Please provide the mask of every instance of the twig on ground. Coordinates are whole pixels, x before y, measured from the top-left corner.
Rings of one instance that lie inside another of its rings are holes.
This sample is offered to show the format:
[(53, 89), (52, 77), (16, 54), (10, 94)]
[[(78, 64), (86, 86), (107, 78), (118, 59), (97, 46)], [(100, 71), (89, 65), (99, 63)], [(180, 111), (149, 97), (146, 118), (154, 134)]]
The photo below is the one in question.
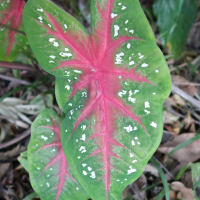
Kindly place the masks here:
[(21, 134), (20, 136), (13, 139), (7, 142), (0, 144), (0, 150), (3, 149), (4, 149), (17, 143), (18, 143), (30, 135), (31, 131), (31, 128), (28, 129)]
[(15, 82), (20, 84), (23, 85), (31, 85), (31, 83), (30, 82), (18, 79), (8, 76), (0, 74), (0, 79), (2, 79)]
[(172, 84), (172, 93), (176, 93), (177, 94), (194, 105), (196, 107), (200, 108), (200, 101), (197, 100), (192, 97), (185, 92), (179, 88)]
[(36, 72), (36, 71), (31, 65), (25, 64), (14, 62), (8, 62), (0, 61), (0, 67), (14, 69), (25, 70), (29, 71)]

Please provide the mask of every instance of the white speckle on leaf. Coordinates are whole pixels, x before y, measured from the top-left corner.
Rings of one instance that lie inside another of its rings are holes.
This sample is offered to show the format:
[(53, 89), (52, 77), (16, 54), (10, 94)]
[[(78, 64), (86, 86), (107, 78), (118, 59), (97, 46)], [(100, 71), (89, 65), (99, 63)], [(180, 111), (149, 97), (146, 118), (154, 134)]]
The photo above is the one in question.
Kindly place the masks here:
[(137, 161), (138, 160), (133, 160), (132, 163), (136, 163)]
[(87, 93), (86, 92), (82, 92), (82, 97), (87, 97)]
[(48, 56), (53, 59), (55, 59), (57, 57), (53, 55)]
[(130, 157), (134, 157), (135, 156), (131, 153), (130, 152)]
[(122, 6), (121, 10), (125, 10), (127, 8), (124, 6)]
[(82, 165), (83, 167), (87, 166), (87, 164), (83, 163)]
[(111, 18), (113, 18), (117, 16), (117, 14), (111, 13)]
[(80, 159), (82, 157), (79, 156), (76, 158)]
[(65, 48), (65, 51), (69, 51), (69, 49), (67, 48)]
[(125, 31), (128, 31), (128, 28), (125, 28)]
[(125, 23), (126, 24), (130, 21), (128, 20), (126, 20)]
[(82, 125), (81, 127), (83, 130), (83, 132), (86, 128), (86, 125)]
[(135, 142), (132, 140), (131, 142), (133, 147), (135, 144)]
[(53, 46), (58, 47), (59, 46), (58, 42), (54, 42), (53, 45)]
[(68, 85), (67, 85), (64, 87), (68, 90), (70, 90), (70, 86)]
[(128, 171), (127, 172), (128, 175), (134, 172), (136, 172), (136, 169), (133, 169), (132, 166), (130, 166)]
[(139, 146), (140, 144), (140, 142), (136, 142), (138, 143)]
[(41, 135), (41, 138), (45, 140), (43, 141), (47, 141), (49, 139), (43, 135)]
[(95, 172), (93, 172), (95, 171), (91, 172), (91, 176), (90, 177), (94, 179), (96, 178)]
[(87, 175), (87, 172), (85, 171), (83, 171), (83, 175)]
[(116, 54), (116, 60), (115, 64), (121, 64), (123, 60), (122, 59), (121, 57), (124, 56), (124, 53), (122, 52), (118, 54)]
[(49, 24), (48, 25), (51, 29), (51, 24)]
[(145, 103), (145, 108), (150, 108), (150, 104), (147, 100)]
[(37, 146), (38, 146), (38, 144), (34, 145)]
[(41, 22), (43, 18), (40, 16), (38, 18)]
[(129, 101), (133, 103), (137, 102), (136, 101), (136, 99), (129, 96), (128, 98), (128, 102)]
[(123, 179), (126, 181), (127, 181), (127, 179)]
[(133, 61), (129, 62), (129, 65), (134, 65), (134, 63), (136, 62)]
[(156, 73), (160, 72), (158, 71), (160, 70), (155, 70)]
[(85, 141), (86, 137), (86, 134), (83, 134), (81, 138), (80, 139), (80, 140)]
[(114, 25), (114, 37), (118, 36), (118, 32), (120, 28), (118, 25)]
[(48, 183), (46, 183), (47, 187), (49, 187), (51, 185)]
[(73, 108), (71, 111), (70, 109), (70, 113), (72, 116), (74, 112)]
[(71, 57), (72, 55), (72, 53), (70, 53), (60, 52), (59, 54), (63, 57)]
[(123, 97), (123, 95), (126, 95), (127, 91), (123, 90), (117, 94), (119, 95), (117, 96)]
[(118, 3), (118, 5), (122, 5), (122, 3)]
[(65, 29), (67, 29), (68, 28), (66, 24), (64, 24)]
[(54, 63), (54, 61), (50, 60), (49, 63)]
[(134, 30), (130, 30), (129, 33), (133, 34), (134, 32)]
[(92, 171), (92, 168), (90, 167), (88, 167), (88, 171)]
[(157, 93), (154, 93), (156, 92), (152, 93), (154, 95)]
[(53, 169), (54, 168), (50, 168), (51, 172)]
[(134, 90), (134, 94), (137, 94), (139, 91), (140, 90)]
[(79, 150), (80, 151), (82, 152), (80, 153), (85, 153), (86, 151), (85, 146), (81, 146)]
[(143, 67), (147, 67), (149, 65), (145, 63), (144, 63), (140, 66)]
[(37, 10), (41, 12), (43, 12), (43, 11), (42, 7), (41, 9), (38, 8)]
[(76, 190), (79, 190), (78, 186), (77, 188), (76, 186)]
[(67, 104), (70, 106), (72, 106), (72, 103)]
[(151, 112), (145, 109), (144, 111), (147, 115), (148, 114)]
[(49, 42), (54, 42), (55, 40), (55, 38), (49, 38)]
[(76, 142), (78, 142), (78, 139), (76, 139)]
[(133, 128), (130, 124), (129, 126), (123, 128), (129, 133), (134, 130), (133, 129)]
[(129, 48), (130, 50), (131, 45), (129, 42), (127, 45), (128, 50)]
[(157, 124), (155, 122), (151, 122), (151, 124), (150, 125), (155, 128), (157, 128)]
[(81, 71), (79, 70), (72, 70), (76, 73), (79, 73), (80, 75)]
[(38, 168), (37, 166), (37, 170), (40, 170), (39, 166)]

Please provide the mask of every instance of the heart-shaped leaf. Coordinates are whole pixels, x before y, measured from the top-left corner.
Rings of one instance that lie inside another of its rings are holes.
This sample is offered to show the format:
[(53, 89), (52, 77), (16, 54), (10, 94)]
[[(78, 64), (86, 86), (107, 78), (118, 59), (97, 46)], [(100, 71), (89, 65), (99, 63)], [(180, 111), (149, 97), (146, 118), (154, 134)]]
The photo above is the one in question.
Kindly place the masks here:
[(22, 23), (22, 17), (23, 9), (26, 3), (22, 0), (0, 0), (0, 60), (2, 60), (13, 61), (18, 53), (19, 50), (25, 51), (28, 47), (28, 42), (26, 36), (22, 34), (23, 30)]
[(164, 57), (159, 49), (147, 20), (141, 8), (138, 0), (92, 0), (91, 7), (92, 32), (90, 36), (75, 19), (46, 0), (29, 0), (24, 10), (24, 25), (31, 46), (39, 62), (44, 69), (56, 76), (56, 96), (59, 104), (66, 114), (61, 130), (62, 145), (72, 171), (89, 195), (95, 200), (115, 199), (119, 200), (124, 187), (138, 178), (141, 174), (146, 164), (160, 143), (163, 127), (162, 106), (164, 99), (169, 95), (171, 83), (169, 72)]
[(86, 193), (80, 185), (76, 180), (72, 174), (65, 156), (61, 145), (60, 134), (60, 130), (61, 118), (57, 116), (56, 112), (50, 109), (46, 109), (40, 113), (33, 123), (31, 128), (31, 139), (28, 148), (28, 156), (29, 174), (31, 179), (31, 183), (35, 191), (40, 197), (43, 200), (48, 200), (52, 199), (56, 200), (67, 199), (71, 200), (78, 199), (88, 199)]

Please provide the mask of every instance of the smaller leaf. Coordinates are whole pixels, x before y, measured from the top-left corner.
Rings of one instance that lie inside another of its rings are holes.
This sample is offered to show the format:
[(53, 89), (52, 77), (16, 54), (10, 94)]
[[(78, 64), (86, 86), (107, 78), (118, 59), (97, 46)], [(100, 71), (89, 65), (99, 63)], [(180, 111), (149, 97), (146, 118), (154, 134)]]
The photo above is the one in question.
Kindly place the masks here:
[(30, 194), (23, 199), (24, 200), (32, 200), (33, 198), (38, 196), (37, 193), (34, 192)]
[(19, 158), (18, 159), (18, 160), (25, 169), (28, 173), (29, 172), (28, 165), (27, 151), (21, 153)]
[(28, 156), (29, 172), (32, 186), (36, 192), (42, 200), (60, 200), (64, 199), (71, 200), (81, 199), (82, 200), (87, 199), (87, 195), (79, 183), (77, 182), (72, 174), (66, 158), (62, 149), (60, 137), (60, 126), (62, 118), (58, 117), (55, 111), (47, 109), (40, 113), (40, 114), (33, 123), (31, 129), (31, 139), (28, 148)]

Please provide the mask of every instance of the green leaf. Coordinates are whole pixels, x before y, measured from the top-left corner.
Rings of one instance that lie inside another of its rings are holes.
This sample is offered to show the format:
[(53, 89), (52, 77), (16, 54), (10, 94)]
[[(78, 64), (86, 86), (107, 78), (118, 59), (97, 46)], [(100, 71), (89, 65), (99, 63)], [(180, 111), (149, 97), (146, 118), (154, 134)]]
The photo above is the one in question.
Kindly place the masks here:
[(174, 55), (175, 58), (178, 58), (181, 54), (184, 49), (186, 44), (189, 31), (193, 24), (197, 15), (199, 0), (191, 0), (193, 1), (187, 0), (156, 0), (153, 6), (153, 9), (154, 13), (157, 17), (157, 24), (160, 30), (160, 34), (163, 34), (161, 38), (162, 38), (162, 43), (164, 47), (168, 46), (170, 54)]
[(37, 193), (34, 192), (30, 194), (23, 199), (24, 200), (32, 200), (33, 198), (38, 196)]
[(29, 173), (32, 185), (35, 191), (39, 196), (43, 200), (48, 200), (53, 199), (58, 200), (65, 199), (69, 200), (80, 199), (87, 199), (87, 195), (83, 189), (73, 176), (70, 168), (63, 152), (60, 139), (60, 126), (62, 119), (58, 117), (55, 111), (47, 109), (40, 113), (33, 123), (31, 129), (31, 139), (28, 148), (28, 157)]
[(21, 153), (19, 158), (18, 159), (18, 160), (21, 164), (26, 170), (28, 172), (29, 172), (28, 165), (27, 151)]
[(159, 199), (160, 197), (161, 196), (162, 196), (161, 199), (163, 196), (161, 194), (164, 192), (165, 194), (166, 200), (169, 200), (170, 198), (169, 188), (167, 180), (164, 173), (162, 169), (155, 159), (154, 159), (152, 156), (151, 161), (156, 167), (157, 168), (161, 178), (164, 186), (164, 190), (158, 195), (160, 195), (159, 197), (156, 197)]
[(200, 139), (200, 134), (196, 134), (194, 137), (189, 139), (182, 143), (178, 145), (170, 152), (169, 151), (169, 155), (172, 155), (173, 154), (182, 148), (186, 146), (199, 139)]
[(192, 177), (194, 192), (194, 200), (200, 200), (200, 163), (198, 162), (199, 163), (194, 163), (191, 165), (192, 171)]
[(25, 52), (28, 49), (29, 45), (26, 37), (23, 33), (22, 18), (23, 9), (26, 3), (22, 0), (0, 0), (0, 60), (2, 61), (6, 60), (7, 61), (14, 61), (14, 60), (17, 55), (19, 51)]
[(122, 2), (118, 0), (91, 0), (91, 14), (92, 32), (90, 36), (80, 23), (50, 2), (43, 0), (29, 0), (25, 7), (23, 19), (26, 33), (33, 51), (41, 66), (56, 77), (56, 97), (59, 105), (66, 115), (61, 127), (61, 135), (63, 148), (73, 173), (92, 199), (96, 200), (121, 199), (121, 193), (126, 186), (136, 180), (142, 173), (146, 164), (157, 148), (161, 140), (163, 127), (162, 107), (164, 99), (170, 94), (171, 84), (169, 70), (161, 51), (157, 46), (152, 30), (142, 10), (138, 0), (126, 0)]

